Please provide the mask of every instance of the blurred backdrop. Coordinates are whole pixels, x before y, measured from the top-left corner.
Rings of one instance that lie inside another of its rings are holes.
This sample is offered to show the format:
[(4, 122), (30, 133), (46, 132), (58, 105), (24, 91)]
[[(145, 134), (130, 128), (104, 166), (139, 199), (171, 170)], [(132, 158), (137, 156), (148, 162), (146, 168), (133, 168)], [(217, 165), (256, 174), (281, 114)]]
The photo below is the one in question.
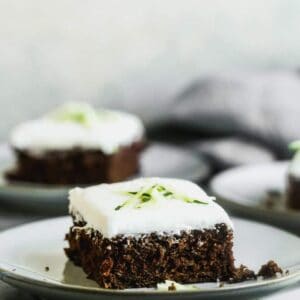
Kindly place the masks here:
[[(270, 136), (277, 136), (276, 144), (281, 141), (281, 150), (288, 141), (298, 136), (298, 130), (294, 125), (300, 112), (300, 88), (297, 70), (300, 59), (300, 41), (298, 37), (300, 2), (296, 0), (254, 0), (250, 1), (228, 0), (194, 0), (184, 1), (178, 0), (148, 1), (132, 0), (120, 1), (86, 0), (0, 0), (0, 81), (1, 117), (0, 136), (2, 140), (7, 138), (9, 129), (18, 122), (40, 114), (58, 104), (66, 101), (81, 100), (138, 113), (150, 127), (158, 121), (175, 121), (190, 126), (190, 120), (197, 124), (196, 129), (215, 131), (226, 134), (238, 131), (237, 134), (248, 132), (269, 144)], [(188, 98), (190, 104), (181, 103)], [(281, 111), (284, 102), (287, 110)], [(270, 103), (274, 104), (270, 110)]]

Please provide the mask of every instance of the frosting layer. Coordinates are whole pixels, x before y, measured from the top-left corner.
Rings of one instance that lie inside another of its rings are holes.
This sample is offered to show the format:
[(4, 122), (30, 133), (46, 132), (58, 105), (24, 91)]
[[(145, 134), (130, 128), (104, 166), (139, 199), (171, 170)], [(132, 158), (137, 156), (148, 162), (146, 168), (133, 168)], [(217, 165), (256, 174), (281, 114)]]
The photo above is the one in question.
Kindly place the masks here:
[(289, 165), (289, 171), (288, 169), (289, 174), (297, 178), (300, 178), (300, 151), (298, 150), (293, 157)]
[(224, 209), (214, 202), (214, 197), (210, 197), (198, 186), (191, 182), (184, 180), (165, 178), (141, 178), (121, 183), (107, 184), (102, 184), (86, 188), (78, 188), (72, 189), (69, 193), (69, 209), (70, 213), (84, 219), (87, 223), (86, 227), (96, 229), (106, 237), (110, 238), (119, 234), (129, 235), (140, 234), (145, 234), (153, 232), (164, 233), (178, 233), (181, 231), (189, 231), (195, 229), (214, 229), (215, 225), (220, 223), (224, 223), (231, 229), (233, 224)]
[(52, 150), (66, 150), (78, 147), (85, 149), (98, 149), (107, 154), (111, 154), (118, 151), (119, 147), (129, 145), (143, 138), (144, 132), (144, 128), (140, 119), (133, 115), (127, 113), (110, 110), (103, 110), (95, 112), (94, 110), (85, 108), (85, 110), (51, 114), (39, 119), (29, 121), (21, 124), (15, 128), (12, 132), (10, 140), (12, 146), (21, 150), (28, 150), (37, 153)]

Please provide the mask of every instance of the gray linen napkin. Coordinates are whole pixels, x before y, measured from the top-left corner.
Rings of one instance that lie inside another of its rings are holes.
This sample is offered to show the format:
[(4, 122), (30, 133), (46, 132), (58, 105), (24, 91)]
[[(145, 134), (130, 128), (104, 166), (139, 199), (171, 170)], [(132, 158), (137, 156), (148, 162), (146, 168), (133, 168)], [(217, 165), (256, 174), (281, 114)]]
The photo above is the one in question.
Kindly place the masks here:
[[(276, 153), (279, 158), (284, 158), (290, 156), (286, 145), (291, 141), (300, 138), (300, 126), (299, 122), (300, 114), (300, 78), (296, 72), (288, 71), (264, 71), (266, 72), (220, 74), (204, 77), (197, 80), (189, 86), (173, 100), (170, 112), (161, 124), (173, 126), (177, 129), (183, 129), (187, 132), (192, 132), (200, 137), (204, 135), (234, 135), (253, 140), (266, 146)], [(157, 133), (160, 130), (156, 128)]]

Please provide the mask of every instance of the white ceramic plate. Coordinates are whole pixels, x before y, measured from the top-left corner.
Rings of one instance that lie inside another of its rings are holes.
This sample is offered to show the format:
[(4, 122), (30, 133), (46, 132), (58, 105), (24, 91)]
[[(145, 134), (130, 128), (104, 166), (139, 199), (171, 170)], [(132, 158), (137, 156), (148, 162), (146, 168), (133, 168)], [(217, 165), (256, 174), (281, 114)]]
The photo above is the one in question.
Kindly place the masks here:
[[(265, 164), (242, 166), (225, 171), (214, 177), (210, 184), (211, 189), (213, 194), (217, 196), (219, 202), (232, 213), (236, 215), (253, 219), (275, 225), (294, 232), (300, 235), (300, 212), (293, 210), (287, 208), (285, 204), (285, 196), (288, 162), (273, 162)], [(274, 192), (278, 195), (273, 203), (267, 203), (269, 198), (270, 191)]]
[[(164, 292), (151, 289), (113, 290), (100, 289), (93, 281), (86, 279), (85, 275), (82, 270), (68, 261), (64, 254), (63, 249), (65, 245), (64, 236), (71, 222), (69, 216), (32, 223), (9, 230), (0, 234), (0, 269), (1, 279), (5, 282), (24, 289), (37, 295), (62, 299), (120, 299), (125, 297), (131, 299), (208, 299), (233, 298), (240, 299), (245, 297), (266, 295), (286, 287), (300, 280), (300, 239), (288, 233), (266, 225), (238, 219), (233, 219), (235, 226), (235, 245), (234, 250), (237, 264), (243, 263), (257, 271), (261, 265), (271, 259), (275, 259), (282, 268), (289, 270), (290, 274), (275, 279), (252, 281), (236, 284), (227, 284), (221, 288), (217, 283), (203, 284), (199, 285), (201, 289), (196, 291)], [(49, 267), (48, 272), (44, 267)]]
[[(5, 206), (16, 207), (32, 212), (43, 213), (43, 212), (52, 213), (63, 213), (67, 211), (67, 193), (70, 186), (57, 187), (53, 186), (27, 183), (9, 183), (5, 181), (3, 177), (4, 171), (13, 165), (13, 157), (6, 145), (0, 145), (0, 203)], [(202, 157), (197, 155), (190, 151), (184, 150), (181, 148), (162, 144), (154, 143), (149, 146), (143, 153), (141, 157), (141, 169), (140, 176), (150, 176), (175, 177), (189, 180), (197, 182), (206, 178), (209, 172), (209, 167), (207, 163)]]

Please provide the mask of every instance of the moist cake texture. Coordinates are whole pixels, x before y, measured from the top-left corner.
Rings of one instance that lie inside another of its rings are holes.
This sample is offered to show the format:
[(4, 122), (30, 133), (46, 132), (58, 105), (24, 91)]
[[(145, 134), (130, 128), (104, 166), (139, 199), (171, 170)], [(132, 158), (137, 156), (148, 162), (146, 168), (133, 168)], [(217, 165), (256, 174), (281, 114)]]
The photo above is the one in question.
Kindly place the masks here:
[(114, 182), (123, 180), (138, 172), (139, 166), (139, 155), (143, 147), (144, 128), (141, 121), (136, 117), (127, 113), (109, 110), (96, 110), (86, 104), (68, 104), (41, 118), (23, 123), (18, 126), (12, 131), (10, 143), (16, 155), (17, 161), (15, 168), (7, 172), (6, 177), (10, 180), (56, 184), (83, 184), (105, 182)]
[(234, 276), (234, 260), (232, 252), (233, 226), (226, 212), (198, 186), (190, 182), (184, 180), (160, 178), (142, 178), (126, 182), (111, 184), (103, 184), (84, 189), (78, 188), (71, 190), (69, 196), (70, 204), (69, 209), (73, 219), (73, 225), (66, 237), (69, 245), (65, 250), (68, 257), (76, 264), (82, 267), (88, 277), (96, 281), (101, 287), (121, 289), (135, 287), (152, 287), (165, 280), (171, 280), (181, 283), (190, 283), (228, 280)]

